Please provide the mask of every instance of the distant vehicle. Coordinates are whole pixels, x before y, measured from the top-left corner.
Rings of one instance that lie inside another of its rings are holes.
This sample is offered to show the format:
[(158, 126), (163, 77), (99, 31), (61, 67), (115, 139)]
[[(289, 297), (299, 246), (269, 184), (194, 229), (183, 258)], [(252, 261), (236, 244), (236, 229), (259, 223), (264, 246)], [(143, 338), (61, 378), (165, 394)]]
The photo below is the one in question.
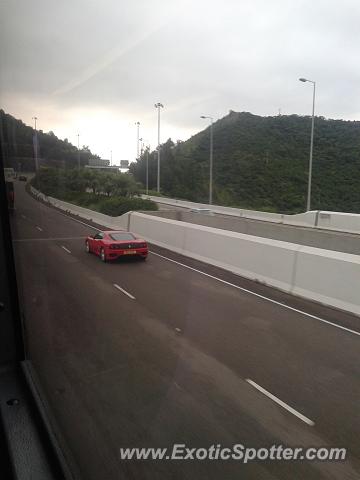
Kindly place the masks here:
[(14, 206), (15, 195), (14, 190), (14, 183), (11, 181), (7, 181), (5, 182), (6, 188), (7, 199), (8, 205), (8, 209), (11, 213), (14, 212), (15, 207)]
[(85, 248), (88, 253), (94, 253), (99, 256), (102, 261), (105, 262), (109, 260), (115, 260), (121, 257), (130, 255), (133, 256), (137, 256), (144, 260), (146, 260), (148, 253), (148, 246), (146, 241), (138, 238), (133, 234), (129, 232), (119, 231), (98, 231), (95, 235), (87, 237), (85, 241)]
[(189, 212), (194, 213), (205, 214), (209, 215), (213, 215), (213, 213), (211, 209), (205, 208), (194, 208), (189, 210), (191, 211)]
[(26, 182), (27, 181), (27, 177), (23, 175), (21, 175), (18, 177), (19, 181), (23, 181)]

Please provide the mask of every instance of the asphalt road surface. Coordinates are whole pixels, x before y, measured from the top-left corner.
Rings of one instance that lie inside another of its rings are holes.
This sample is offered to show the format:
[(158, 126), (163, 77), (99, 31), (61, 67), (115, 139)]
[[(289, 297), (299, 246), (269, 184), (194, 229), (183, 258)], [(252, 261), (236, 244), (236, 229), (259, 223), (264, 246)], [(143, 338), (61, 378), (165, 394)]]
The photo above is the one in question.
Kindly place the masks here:
[[(118, 480), (122, 478), (137, 479), (360, 479), (360, 318), (288, 295), (221, 270), (153, 246), (147, 262), (132, 259), (104, 264), (95, 256), (84, 252), (84, 238), (93, 231), (92, 226), (81, 223), (35, 200), (26, 193), (23, 184), (16, 183), (16, 211), (11, 223), (29, 356), (37, 372), (70, 453), (69, 460), (78, 466), (84, 479)], [(249, 447), (269, 447), (276, 445), (303, 447), (346, 447), (348, 456), (345, 462), (273, 461), (254, 461), (245, 465), (239, 461), (208, 460), (166, 461), (125, 461), (120, 459), (119, 447), (171, 447), (175, 442), (190, 447), (231, 446), (239, 443)]]

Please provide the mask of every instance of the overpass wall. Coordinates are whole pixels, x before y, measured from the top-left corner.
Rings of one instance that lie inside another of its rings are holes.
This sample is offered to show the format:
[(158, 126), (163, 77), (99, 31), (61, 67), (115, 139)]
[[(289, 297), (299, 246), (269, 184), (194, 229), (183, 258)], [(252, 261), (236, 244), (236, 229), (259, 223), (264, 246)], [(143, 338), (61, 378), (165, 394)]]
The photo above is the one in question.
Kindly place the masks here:
[(317, 218), (317, 211), (313, 211), (295, 215), (286, 215), (275, 213), (250, 210), (214, 205), (210, 206), (206, 204), (168, 198), (167, 197), (149, 196), (144, 195), (141, 197), (150, 199), (157, 203), (163, 204), (176, 207), (180, 207), (189, 209), (200, 208), (210, 208), (212, 212), (220, 214), (229, 215), (239, 217), (243, 217), (272, 222), (277, 223), (283, 223), (308, 226), (314, 226)]
[[(265, 221), (289, 225), (313, 227), (338, 231), (354, 233), (360, 233), (360, 214), (347, 213), (327, 211), (313, 211), (292, 215), (287, 215), (228, 207), (213, 205), (210, 208), (214, 213)], [(145, 198), (149, 198), (157, 203), (164, 204), (176, 207), (181, 207), (189, 209), (198, 208), (209, 208), (209, 205), (164, 197), (150, 196), (142, 196)]]

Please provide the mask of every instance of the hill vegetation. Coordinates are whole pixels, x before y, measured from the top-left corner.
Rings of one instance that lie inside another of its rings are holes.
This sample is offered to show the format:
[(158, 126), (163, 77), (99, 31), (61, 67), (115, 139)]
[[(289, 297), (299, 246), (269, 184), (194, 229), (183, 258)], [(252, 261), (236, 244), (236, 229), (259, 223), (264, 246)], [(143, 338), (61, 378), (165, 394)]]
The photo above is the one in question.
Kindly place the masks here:
[(139, 197), (139, 186), (135, 181), (132, 176), (120, 173), (105, 173), (93, 170), (85, 169), (66, 169), (44, 168), (43, 166), (31, 180), (31, 184), (37, 189), (46, 195), (72, 203), (93, 210), (112, 216), (119, 216), (129, 211), (143, 210), (158, 210), (157, 204), (149, 200), (145, 200)]
[[(214, 123), (214, 167), (213, 198), (214, 203), (253, 209), (286, 213), (294, 213), (304, 211), (306, 203), (311, 118), (294, 115), (286, 116), (264, 117), (231, 111), (228, 115)], [(312, 209), (332, 210), (360, 213), (360, 122), (327, 119), (316, 116), (314, 143)], [(209, 127), (184, 142), (175, 143), (170, 139), (161, 146), (161, 194), (206, 203), (208, 199), (209, 161)], [(11, 167), (25, 171), (34, 171), (34, 129), (0, 109), (0, 138), (5, 167)], [(45, 133), (40, 130), (38, 136), (40, 166), (71, 168), (78, 166), (78, 149), (66, 140), (60, 140), (51, 132)], [(146, 151), (138, 161), (129, 167), (136, 180), (146, 187)], [(149, 153), (149, 190), (156, 190), (157, 152), (153, 151)], [(84, 145), (81, 150), (81, 165), (87, 164), (90, 158), (98, 158)]]
[[(293, 213), (305, 211), (306, 201), (311, 118), (294, 115), (286, 116), (263, 117), (244, 112), (240, 113), (231, 111), (228, 115), (214, 123), (214, 203), (253, 209), (286, 213)], [(360, 122), (327, 119), (316, 116), (315, 125), (313, 167), (312, 209), (344, 211), (360, 213)], [(209, 157), (209, 127), (184, 142), (173, 143), (171, 139), (161, 146), (161, 191), (164, 195), (206, 203), (208, 199)], [(137, 162), (131, 165), (130, 170), (144, 186), (146, 182), (146, 151)], [(157, 155), (156, 151), (149, 153), (149, 189), (156, 189)]]
[[(4, 160), (4, 166), (14, 168), (17, 172), (19, 169), (29, 172), (35, 170), (34, 149), (34, 138), (35, 130), (21, 121), (6, 113), (0, 109), (0, 135), (1, 147)], [(78, 165), (78, 149), (67, 140), (61, 140), (52, 132), (45, 133), (41, 130), (37, 130), (38, 144), (38, 156), (40, 165), (56, 167), (74, 167)], [(82, 166), (88, 164), (90, 158), (100, 158), (93, 154), (87, 146), (83, 146), (80, 150), (80, 162)]]

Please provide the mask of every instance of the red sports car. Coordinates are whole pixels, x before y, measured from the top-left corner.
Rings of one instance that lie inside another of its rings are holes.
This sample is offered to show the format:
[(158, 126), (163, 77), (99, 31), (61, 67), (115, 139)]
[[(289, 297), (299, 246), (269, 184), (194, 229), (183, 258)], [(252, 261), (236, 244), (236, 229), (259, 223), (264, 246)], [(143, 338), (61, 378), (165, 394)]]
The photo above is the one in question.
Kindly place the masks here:
[(129, 232), (119, 231), (99, 231), (92, 236), (87, 237), (85, 241), (85, 248), (88, 253), (96, 253), (104, 263), (108, 260), (114, 260), (121, 257), (129, 255), (138, 256), (144, 260), (147, 258), (148, 252), (148, 247), (146, 241), (138, 238), (133, 234)]

